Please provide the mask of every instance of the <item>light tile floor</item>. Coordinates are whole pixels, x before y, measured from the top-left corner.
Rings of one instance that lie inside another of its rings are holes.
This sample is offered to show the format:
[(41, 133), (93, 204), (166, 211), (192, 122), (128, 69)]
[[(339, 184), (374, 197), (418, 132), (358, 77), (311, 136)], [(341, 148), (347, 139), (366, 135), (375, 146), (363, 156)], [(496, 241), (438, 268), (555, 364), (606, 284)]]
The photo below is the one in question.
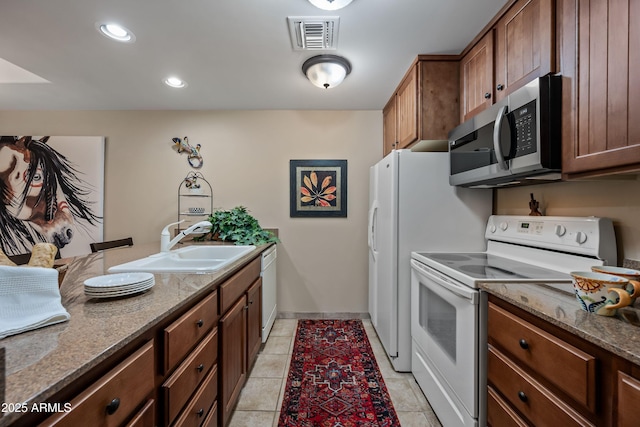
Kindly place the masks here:
[[(260, 353), (241, 393), (239, 401), (230, 421), (230, 427), (277, 427), (282, 403), (298, 319), (277, 319), (268, 339)], [(411, 373), (399, 373), (393, 369), (369, 320), (362, 320), (375, 356), (402, 427), (442, 427)]]

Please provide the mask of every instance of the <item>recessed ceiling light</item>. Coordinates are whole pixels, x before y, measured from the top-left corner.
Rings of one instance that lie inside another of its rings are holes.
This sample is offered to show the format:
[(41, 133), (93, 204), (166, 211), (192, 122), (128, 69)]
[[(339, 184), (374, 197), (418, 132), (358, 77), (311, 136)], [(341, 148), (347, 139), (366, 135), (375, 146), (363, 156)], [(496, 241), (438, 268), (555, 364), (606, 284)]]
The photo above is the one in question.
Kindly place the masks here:
[(175, 88), (183, 88), (187, 86), (187, 83), (180, 79), (176, 77), (172, 76), (164, 80), (164, 83), (169, 86)]
[(130, 31), (124, 27), (120, 25), (112, 23), (98, 23), (97, 26), (98, 30), (105, 36), (118, 41), (124, 42), (131, 43), (135, 41), (135, 35)]
[(337, 10), (345, 7), (350, 4), (354, 0), (309, 0), (313, 5), (321, 9), (326, 10)]

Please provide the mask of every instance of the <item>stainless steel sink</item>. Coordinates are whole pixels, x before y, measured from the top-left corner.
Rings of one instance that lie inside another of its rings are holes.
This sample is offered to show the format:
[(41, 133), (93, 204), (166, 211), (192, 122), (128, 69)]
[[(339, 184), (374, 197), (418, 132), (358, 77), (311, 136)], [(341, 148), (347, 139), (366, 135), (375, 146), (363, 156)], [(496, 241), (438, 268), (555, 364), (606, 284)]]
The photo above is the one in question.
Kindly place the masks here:
[(157, 273), (182, 272), (183, 273), (206, 273), (213, 272), (235, 261), (255, 249), (254, 245), (242, 246), (232, 246), (221, 245), (217, 246), (189, 246), (179, 249), (167, 252), (162, 252), (140, 259), (126, 263), (114, 266), (108, 269), (109, 272), (132, 272), (137, 271)]

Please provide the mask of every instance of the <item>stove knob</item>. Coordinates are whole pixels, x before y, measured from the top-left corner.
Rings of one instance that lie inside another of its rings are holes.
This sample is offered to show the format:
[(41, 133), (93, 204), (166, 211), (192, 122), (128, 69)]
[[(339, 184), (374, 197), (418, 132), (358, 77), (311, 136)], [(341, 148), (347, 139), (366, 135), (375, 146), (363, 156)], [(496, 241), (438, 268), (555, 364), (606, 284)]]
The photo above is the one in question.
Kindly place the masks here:
[(576, 235), (576, 241), (578, 244), (582, 244), (586, 242), (587, 240), (587, 235), (583, 232), (578, 232)]
[(489, 228), (489, 230), (491, 233), (495, 233), (497, 229), (495, 225), (491, 225)]
[(555, 228), (555, 234), (559, 237), (563, 236), (566, 232), (566, 227), (562, 225), (556, 225)]
[(502, 231), (506, 231), (508, 227), (508, 223), (506, 222), (501, 222), (500, 224), (500, 228)]

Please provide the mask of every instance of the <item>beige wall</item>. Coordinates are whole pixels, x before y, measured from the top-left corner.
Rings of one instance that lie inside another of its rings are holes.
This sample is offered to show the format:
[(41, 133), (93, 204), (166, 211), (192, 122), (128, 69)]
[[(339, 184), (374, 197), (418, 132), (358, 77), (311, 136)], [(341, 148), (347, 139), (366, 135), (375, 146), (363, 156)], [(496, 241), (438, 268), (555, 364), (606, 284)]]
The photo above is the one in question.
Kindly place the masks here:
[[(201, 172), (213, 184), (214, 206), (227, 209), (239, 205), (245, 205), (264, 227), (277, 228), (282, 242), (278, 249), (278, 299), (280, 312), (367, 312), (367, 261), (366, 228), (368, 204), (368, 170), (382, 155), (382, 116), (380, 111), (59, 111), (25, 112), (0, 112), (0, 127), (3, 135), (100, 135), (106, 137), (105, 216), (104, 227), (106, 240), (132, 235), (135, 242), (159, 241), (159, 234), (163, 226), (177, 219), (177, 188), (190, 169), (185, 155), (178, 155), (171, 148), (171, 138), (188, 136), (191, 143), (201, 143), (204, 162)], [(327, 219), (289, 217), (289, 159), (348, 159), (348, 217)]]
[(618, 178), (595, 181), (578, 181), (551, 183), (540, 185), (498, 190), (496, 201), (496, 213), (500, 214), (521, 215), (529, 215), (529, 207), (530, 193), (534, 193), (534, 198), (540, 202), (541, 212), (546, 215), (563, 216), (589, 216), (608, 217), (613, 220), (618, 249), (618, 263), (621, 264), (624, 258), (640, 260), (640, 179), (636, 176), (623, 176)]

